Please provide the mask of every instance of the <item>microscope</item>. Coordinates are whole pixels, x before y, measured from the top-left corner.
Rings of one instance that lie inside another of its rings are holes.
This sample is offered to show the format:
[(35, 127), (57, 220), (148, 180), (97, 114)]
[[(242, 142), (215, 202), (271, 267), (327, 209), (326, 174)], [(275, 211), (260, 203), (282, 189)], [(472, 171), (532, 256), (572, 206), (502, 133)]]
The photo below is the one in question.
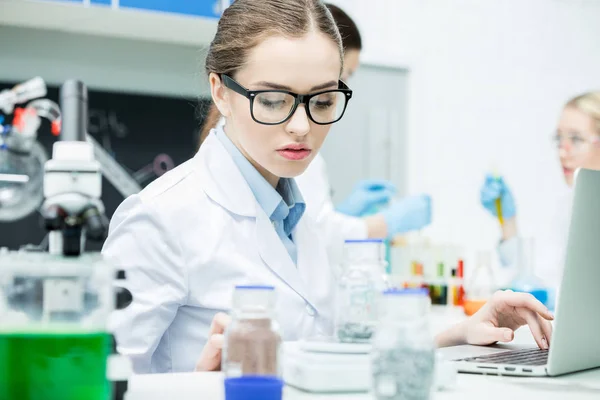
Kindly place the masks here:
[(82, 82), (72, 80), (64, 83), (60, 92), (60, 102), (62, 113), (60, 140), (53, 144), (52, 159), (46, 162), (44, 172), (44, 202), (40, 209), (46, 230), (49, 232), (49, 254), (61, 254), (66, 257), (81, 255), (86, 239), (101, 241), (106, 238), (108, 227), (108, 220), (104, 214), (104, 208), (101, 201), (102, 177), (99, 163), (95, 160), (93, 147), (86, 139), (88, 117), (87, 110), (87, 90)]
[(85, 252), (85, 241), (104, 240), (107, 234), (108, 224), (101, 198), (102, 179), (101, 166), (94, 158), (94, 145), (87, 140), (87, 89), (82, 82), (72, 80), (64, 83), (60, 91), (60, 137), (53, 145), (52, 158), (45, 163), (43, 174), (43, 190), (44, 200), (40, 208), (44, 228), (48, 231), (48, 251), (0, 251), (0, 399), (31, 399), (35, 398), (71, 400), (86, 398), (92, 400), (123, 399), (131, 369), (130, 361), (116, 352), (116, 343), (107, 326), (110, 314), (129, 305), (132, 299), (131, 293), (124, 288), (125, 272), (117, 270), (103, 259), (100, 253)]

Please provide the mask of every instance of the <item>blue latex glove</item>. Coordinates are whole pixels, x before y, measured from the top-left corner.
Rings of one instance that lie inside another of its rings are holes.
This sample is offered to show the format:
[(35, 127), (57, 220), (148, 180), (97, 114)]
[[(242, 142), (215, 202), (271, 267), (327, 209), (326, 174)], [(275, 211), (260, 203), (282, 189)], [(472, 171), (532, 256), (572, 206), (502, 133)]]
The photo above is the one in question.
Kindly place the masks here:
[(495, 177), (491, 175), (487, 175), (484, 184), (481, 189), (480, 198), (481, 203), (493, 216), (498, 217), (496, 207), (495, 200), (499, 198), (501, 199), (502, 211), (502, 215), (504, 220), (512, 218), (516, 215), (516, 205), (512, 194), (502, 177)]
[(423, 228), (431, 223), (431, 197), (428, 195), (418, 195), (404, 198), (393, 203), (385, 210), (382, 213), (387, 224), (388, 236), (391, 237), (397, 234), (417, 230)]
[(342, 203), (337, 206), (337, 211), (347, 215), (359, 217), (366, 213), (369, 209), (386, 204), (396, 192), (396, 188), (391, 182), (383, 180), (365, 180), (357, 183), (352, 192)]

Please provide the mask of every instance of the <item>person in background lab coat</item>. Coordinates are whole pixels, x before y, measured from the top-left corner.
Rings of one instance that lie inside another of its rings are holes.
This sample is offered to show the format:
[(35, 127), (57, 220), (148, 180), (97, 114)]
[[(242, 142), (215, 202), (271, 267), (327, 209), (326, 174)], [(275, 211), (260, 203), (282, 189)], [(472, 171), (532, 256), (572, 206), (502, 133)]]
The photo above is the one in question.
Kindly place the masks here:
[[(559, 120), (555, 137), (559, 159), (566, 184), (571, 188), (573, 184), (575, 170), (580, 167), (600, 169), (600, 92), (588, 92), (572, 99), (566, 103)], [(565, 198), (559, 199), (560, 208), (549, 218), (539, 225), (539, 233), (535, 236), (534, 271), (549, 287), (555, 288), (559, 285), (562, 274), (571, 208), (572, 195), (570, 191)], [(505, 221), (501, 227), (502, 233), (502, 241), (498, 249), (502, 265), (514, 265), (518, 256), (518, 233), (516, 218), (517, 213), (513, 194), (504, 180), (488, 176), (481, 190), (481, 203), (491, 214), (497, 217), (495, 205), (496, 199), (501, 198), (503, 216)]]
[[(259, 283), (274, 286), (278, 295), (275, 316), (284, 333), (283, 340), (333, 334), (333, 311), (334, 279), (327, 260), (325, 247), (317, 237), (314, 221), (304, 213), (305, 204), (293, 178), (301, 174), (317, 153), (343, 106), (351, 96), (351, 91), (339, 80), (343, 66), (343, 54), (340, 35), (330, 14), (320, 0), (236, 0), (223, 14), (205, 60), (212, 98), (227, 123), (209, 134), (195, 157), (154, 181), (141, 192), (126, 199), (113, 215), (103, 253), (107, 260), (127, 272), (126, 286), (134, 297), (130, 306), (113, 314), (109, 327), (115, 334), (119, 352), (132, 360), (136, 373), (169, 372), (216, 369), (219, 365), (222, 333), (227, 320), (221, 312), (230, 311), (234, 286)], [(550, 340), (552, 314), (540, 303), (523, 293), (499, 292), (475, 316), (439, 334), (436, 338), (439, 347), (462, 343), (485, 344), (512, 339), (514, 329), (528, 323), (540, 347), (546, 348)]]
[[(412, 196), (393, 202), (382, 212), (367, 216), (363, 216), (376, 207), (387, 205), (396, 192), (396, 188), (391, 182), (383, 180), (365, 180), (357, 182), (351, 194), (337, 208), (333, 205), (326, 163), (321, 154), (317, 154), (304, 173), (295, 178), (306, 203), (306, 213), (316, 220), (318, 230), (327, 243), (330, 262), (339, 263), (341, 256), (342, 246), (345, 239), (385, 238), (423, 228), (431, 223), (431, 198), (427, 195)], [(348, 14), (334, 4), (326, 4), (333, 17), (340, 32), (344, 49), (344, 65), (341, 80), (347, 82), (358, 68), (362, 44), (362, 40), (358, 27)], [(224, 124), (224, 120), (216, 107), (212, 105), (209, 109), (200, 134), (200, 144), (212, 128), (219, 124)]]
[[(382, 180), (366, 180), (357, 182), (350, 196), (335, 208), (331, 196), (331, 191), (326, 162), (319, 153), (303, 174), (295, 178), (307, 203), (306, 212), (317, 221), (317, 225), (328, 244), (328, 253), (331, 262), (337, 264), (341, 259), (344, 239), (385, 238), (423, 228), (431, 223), (431, 200), (429, 195), (419, 195), (406, 197), (398, 201), (390, 201), (397, 189), (391, 182)], [(327, 4), (340, 31), (344, 48), (344, 68), (341, 79), (347, 82), (358, 68), (362, 43), (362, 39), (358, 28), (350, 16), (337, 6)], [(371, 209), (388, 204), (384, 211), (371, 215), (365, 216)]]

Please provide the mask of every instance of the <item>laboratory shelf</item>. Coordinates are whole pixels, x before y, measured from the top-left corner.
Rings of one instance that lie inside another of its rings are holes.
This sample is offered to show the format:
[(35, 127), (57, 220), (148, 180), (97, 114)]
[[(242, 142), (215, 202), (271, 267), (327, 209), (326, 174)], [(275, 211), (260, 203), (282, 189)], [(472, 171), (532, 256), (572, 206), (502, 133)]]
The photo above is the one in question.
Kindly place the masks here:
[(165, 43), (199, 47), (208, 45), (214, 36), (217, 26), (218, 18), (155, 11), (136, 8), (120, 8), (104, 5), (99, 5), (95, 2), (56, 1), (10, 0), (0, 0), (0, 25), (49, 30), (90, 35)]

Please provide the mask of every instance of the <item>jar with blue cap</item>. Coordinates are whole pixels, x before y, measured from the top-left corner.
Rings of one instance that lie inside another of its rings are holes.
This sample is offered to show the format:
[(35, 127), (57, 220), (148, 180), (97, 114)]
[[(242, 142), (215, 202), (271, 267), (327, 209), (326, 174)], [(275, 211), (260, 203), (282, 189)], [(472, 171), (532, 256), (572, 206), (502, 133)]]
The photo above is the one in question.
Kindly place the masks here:
[(435, 341), (430, 329), (429, 318), (430, 301), (427, 290), (419, 288), (418, 289), (388, 290), (384, 292), (379, 304), (379, 319), (372, 342), (372, 387), (376, 400), (411, 400), (415, 399), (424, 400), (429, 399), (432, 391), (435, 374)]
[(343, 271), (338, 283), (336, 294), (335, 328), (337, 337), (341, 342), (365, 343), (370, 341), (377, 319), (376, 301), (377, 295), (387, 286), (385, 254), (385, 245), (383, 240), (347, 240), (344, 246)]
[(222, 360), (222, 369), (227, 377), (258, 376), (280, 376), (280, 358), (281, 336), (279, 327), (274, 319), (276, 299), (275, 291), (273, 286), (254, 285), (252, 286), (236, 286), (233, 296), (232, 315), (232, 321), (225, 333), (225, 343)]
[(224, 383), (225, 389), (225, 400), (281, 400), (284, 384), (282, 379), (274, 376), (243, 376), (234, 378), (226, 378)]

